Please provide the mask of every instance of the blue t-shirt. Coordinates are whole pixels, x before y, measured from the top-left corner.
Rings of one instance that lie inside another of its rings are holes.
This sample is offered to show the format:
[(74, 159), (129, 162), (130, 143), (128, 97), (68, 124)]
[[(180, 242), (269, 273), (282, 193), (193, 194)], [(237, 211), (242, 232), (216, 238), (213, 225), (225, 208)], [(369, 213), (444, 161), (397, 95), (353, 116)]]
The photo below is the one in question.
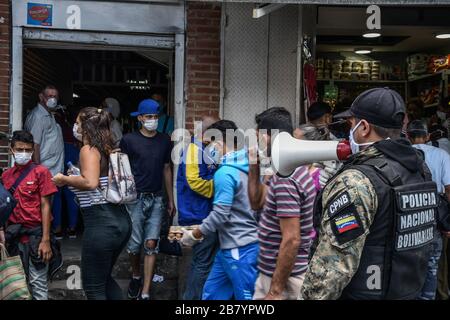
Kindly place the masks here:
[(432, 180), (437, 184), (437, 188), (439, 193), (445, 192), (444, 187), (450, 184), (450, 155), (445, 151), (439, 148), (423, 144), (416, 144), (412, 146), (423, 151), (425, 155), (425, 161), (430, 170), (432, 174)]
[(132, 171), (135, 179), (137, 190), (139, 192), (159, 192), (162, 188), (164, 165), (170, 162), (172, 145), (169, 135), (158, 133), (153, 137), (145, 137), (139, 130), (125, 135), (120, 142), (120, 147), (121, 151), (127, 154), (129, 158)]

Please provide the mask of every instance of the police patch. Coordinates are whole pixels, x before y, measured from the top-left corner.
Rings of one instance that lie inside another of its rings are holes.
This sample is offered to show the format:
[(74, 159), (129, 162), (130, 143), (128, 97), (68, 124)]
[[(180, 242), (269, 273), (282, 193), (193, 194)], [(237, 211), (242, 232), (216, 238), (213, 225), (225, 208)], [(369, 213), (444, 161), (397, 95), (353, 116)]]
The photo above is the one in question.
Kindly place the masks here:
[(340, 194), (328, 204), (328, 216), (331, 218), (336, 215), (339, 211), (348, 206), (353, 202), (350, 201), (350, 197), (348, 193), (349, 192), (345, 192), (341, 194)]
[(331, 219), (331, 228), (339, 244), (341, 245), (355, 239), (364, 233), (364, 227), (354, 204), (350, 203), (350, 205), (347, 205), (342, 209), (335, 214)]
[(335, 223), (339, 234), (341, 234), (345, 232), (359, 227), (359, 225), (354, 215), (351, 214), (347, 214), (335, 219)]

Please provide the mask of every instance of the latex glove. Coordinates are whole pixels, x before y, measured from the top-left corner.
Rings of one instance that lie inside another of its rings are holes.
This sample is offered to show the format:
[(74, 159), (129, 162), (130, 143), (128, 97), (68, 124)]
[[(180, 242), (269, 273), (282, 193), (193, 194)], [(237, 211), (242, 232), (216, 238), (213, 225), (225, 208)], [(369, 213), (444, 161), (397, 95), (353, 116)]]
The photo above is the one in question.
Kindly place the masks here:
[(324, 168), (320, 171), (319, 180), (321, 186), (324, 187), (329, 180), (334, 176), (340, 167), (340, 163), (338, 161), (332, 160), (330, 161), (326, 161), (322, 162)]
[(193, 235), (193, 230), (188, 230), (184, 228), (182, 228), (183, 230), (183, 235), (180, 241), (182, 245), (189, 247), (191, 247), (200, 242), (203, 240), (203, 236), (201, 239), (196, 239)]

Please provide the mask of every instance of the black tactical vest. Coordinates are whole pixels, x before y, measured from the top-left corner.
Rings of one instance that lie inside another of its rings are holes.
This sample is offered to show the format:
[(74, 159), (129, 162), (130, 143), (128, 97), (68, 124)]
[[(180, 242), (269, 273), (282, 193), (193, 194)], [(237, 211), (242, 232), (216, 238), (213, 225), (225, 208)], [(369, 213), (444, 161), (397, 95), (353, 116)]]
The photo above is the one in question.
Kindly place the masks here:
[[(431, 181), (431, 174), (424, 163), (424, 171), (414, 173), (410, 172), (397, 162), (382, 156), (372, 158), (362, 159), (345, 166), (340, 172), (349, 169), (355, 169), (360, 171), (369, 178), (376, 191), (378, 200), (378, 208), (365, 243), (357, 272), (342, 293), (341, 299), (375, 300), (384, 299), (415, 299), (421, 291), (425, 281), (431, 244), (435, 237), (438, 196), (436, 184)], [(320, 198), (317, 203), (322, 203)]]

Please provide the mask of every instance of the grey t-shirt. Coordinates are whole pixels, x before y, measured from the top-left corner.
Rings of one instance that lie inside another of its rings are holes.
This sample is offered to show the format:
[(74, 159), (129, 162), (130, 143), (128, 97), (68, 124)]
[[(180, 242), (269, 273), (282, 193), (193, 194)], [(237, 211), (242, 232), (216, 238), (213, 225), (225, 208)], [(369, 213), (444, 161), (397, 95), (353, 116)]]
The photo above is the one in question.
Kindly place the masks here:
[(64, 169), (64, 144), (62, 130), (52, 114), (47, 111), (42, 105), (38, 104), (27, 116), (24, 128), (32, 134), (34, 139), (34, 142), (40, 146), (40, 158), (41, 164), (45, 166), (49, 169), (53, 176), (58, 173), (62, 173)]

